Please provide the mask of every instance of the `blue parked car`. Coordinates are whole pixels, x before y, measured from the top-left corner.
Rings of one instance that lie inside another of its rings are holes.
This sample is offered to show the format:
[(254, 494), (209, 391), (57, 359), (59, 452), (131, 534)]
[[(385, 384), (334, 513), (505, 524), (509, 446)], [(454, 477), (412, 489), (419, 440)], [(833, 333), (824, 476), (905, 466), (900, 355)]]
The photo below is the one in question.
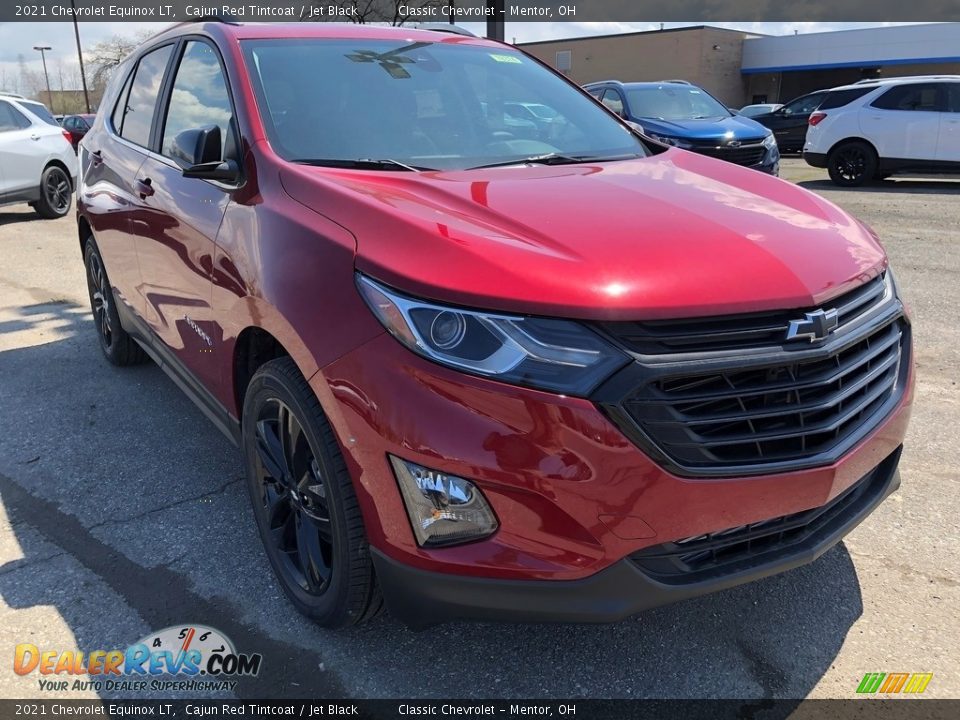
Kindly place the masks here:
[(733, 112), (704, 90), (685, 81), (670, 80), (659, 82), (634, 82), (604, 81), (587, 84), (583, 88), (617, 114), (639, 127), (645, 135), (661, 142), (775, 175), (779, 173), (780, 154), (772, 131), (752, 119)]

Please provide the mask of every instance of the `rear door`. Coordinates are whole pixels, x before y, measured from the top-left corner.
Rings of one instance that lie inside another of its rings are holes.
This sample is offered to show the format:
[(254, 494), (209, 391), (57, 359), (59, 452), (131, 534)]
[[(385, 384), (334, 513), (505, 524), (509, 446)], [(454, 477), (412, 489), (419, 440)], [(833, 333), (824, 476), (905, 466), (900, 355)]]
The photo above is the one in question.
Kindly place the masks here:
[(906, 83), (892, 86), (861, 110), (861, 132), (874, 144), (881, 158), (931, 161), (936, 159), (941, 117), (942, 102), (941, 83)]
[(46, 152), (41, 146), (43, 142), (42, 134), (34, 128), (31, 120), (8, 101), (0, 100), (0, 163), (3, 169), (3, 190), (7, 193), (17, 193), (39, 187)]
[(131, 221), (143, 202), (136, 186), (137, 173), (148, 154), (158, 94), (175, 46), (172, 42), (151, 50), (143, 55), (133, 68), (122, 67), (116, 81), (124, 83), (118, 94), (107, 93), (109, 97), (117, 97), (114, 105), (107, 110), (102, 129), (92, 134), (84, 144), (81, 161), (84, 177), (81, 195), (85, 217), (89, 220), (119, 306), (131, 308), (141, 317), (145, 311), (139, 289), (140, 272), (135, 243), (131, 233)]
[(768, 115), (761, 116), (755, 119), (772, 130), (782, 150), (793, 150), (802, 148), (805, 141), (808, 120), (810, 115), (820, 104), (826, 96), (826, 92), (815, 92), (795, 99)]
[(940, 131), (938, 140), (937, 159), (945, 162), (960, 163), (960, 82), (942, 83), (945, 107), (941, 117)]
[(211, 310), (212, 274), (216, 235), (235, 188), (218, 182), (183, 177), (183, 168), (172, 154), (173, 140), (182, 131), (213, 125), (221, 128), (221, 160), (228, 155), (238, 160), (233, 107), (220, 57), (214, 46), (202, 38), (187, 38), (180, 46), (171, 81), (166, 82), (153, 145), (154, 149), (137, 172), (137, 184), (144, 197), (131, 223), (142, 272), (141, 290), (147, 323), (168, 352), (188, 374), (186, 381), (198, 380), (205, 389), (214, 390), (220, 381), (218, 356), (222, 349), (222, 329), (213, 319)]

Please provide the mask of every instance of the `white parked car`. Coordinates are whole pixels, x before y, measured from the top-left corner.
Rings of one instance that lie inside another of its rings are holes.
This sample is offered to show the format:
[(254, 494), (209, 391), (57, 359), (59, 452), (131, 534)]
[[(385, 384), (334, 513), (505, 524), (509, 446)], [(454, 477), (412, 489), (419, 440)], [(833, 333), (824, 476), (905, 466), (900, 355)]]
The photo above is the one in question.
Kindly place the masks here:
[(10, 94), (0, 93), (0, 205), (27, 202), (44, 218), (60, 218), (69, 211), (77, 174), (77, 157), (64, 131), (43, 104)]
[(782, 104), (776, 103), (763, 103), (759, 104), (753, 104), (742, 107), (738, 112), (743, 116), (750, 117), (771, 113), (784, 106)]
[(922, 76), (859, 82), (830, 90), (816, 111), (810, 115), (803, 156), (809, 165), (827, 169), (832, 180), (840, 186), (857, 186), (872, 180), (882, 179), (896, 173), (960, 174), (960, 76)]

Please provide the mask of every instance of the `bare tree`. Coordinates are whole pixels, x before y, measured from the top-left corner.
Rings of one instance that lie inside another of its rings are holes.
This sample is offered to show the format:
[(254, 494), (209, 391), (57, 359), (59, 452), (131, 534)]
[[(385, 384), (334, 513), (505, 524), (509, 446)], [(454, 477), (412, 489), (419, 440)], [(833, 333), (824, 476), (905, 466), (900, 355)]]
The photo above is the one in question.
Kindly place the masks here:
[(99, 89), (105, 87), (114, 69), (121, 63), (123, 59), (148, 37), (152, 35), (152, 31), (142, 31), (133, 37), (116, 35), (95, 44), (84, 54), (84, 58), (90, 69), (91, 84)]
[[(453, 5), (455, 0), (332, 0), (325, 2), (312, 2), (314, 7), (323, 10), (314, 17), (329, 17), (326, 13), (326, 8), (332, 5), (348, 12), (344, 17), (357, 24), (382, 23), (398, 26), (404, 25), (409, 20), (423, 21), (444, 20), (447, 16), (439, 14), (439, 8)], [(419, 9), (428, 7), (437, 8), (436, 18), (426, 17), (419, 14), (411, 15), (408, 9)], [(338, 20), (341, 16), (329, 18)]]

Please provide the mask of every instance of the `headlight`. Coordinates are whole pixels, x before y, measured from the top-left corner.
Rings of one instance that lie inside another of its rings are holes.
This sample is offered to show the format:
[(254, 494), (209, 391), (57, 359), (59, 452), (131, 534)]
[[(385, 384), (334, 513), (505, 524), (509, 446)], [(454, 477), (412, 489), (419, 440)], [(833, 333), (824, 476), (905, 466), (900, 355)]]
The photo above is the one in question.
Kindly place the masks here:
[(777, 147), (776, 139), (773, 133), (771, 133), (765, 137), (763, 141), (764, 146), (769, 149), (773, 149)]
[(688, 148), (692, 147), (692, 144), (681, 139), (648, 132), (647, 135), (661, 143), (681, 148)]
[(627, 357), (585, 326), (571, 321), (485, 313), (420, 301), (397, 293), (358, 273), (357, 285), (364, 299), (385, 328), (411, 350), (440, 364), (506, 382), (586, 397), (602, 380), (630, 361)]

